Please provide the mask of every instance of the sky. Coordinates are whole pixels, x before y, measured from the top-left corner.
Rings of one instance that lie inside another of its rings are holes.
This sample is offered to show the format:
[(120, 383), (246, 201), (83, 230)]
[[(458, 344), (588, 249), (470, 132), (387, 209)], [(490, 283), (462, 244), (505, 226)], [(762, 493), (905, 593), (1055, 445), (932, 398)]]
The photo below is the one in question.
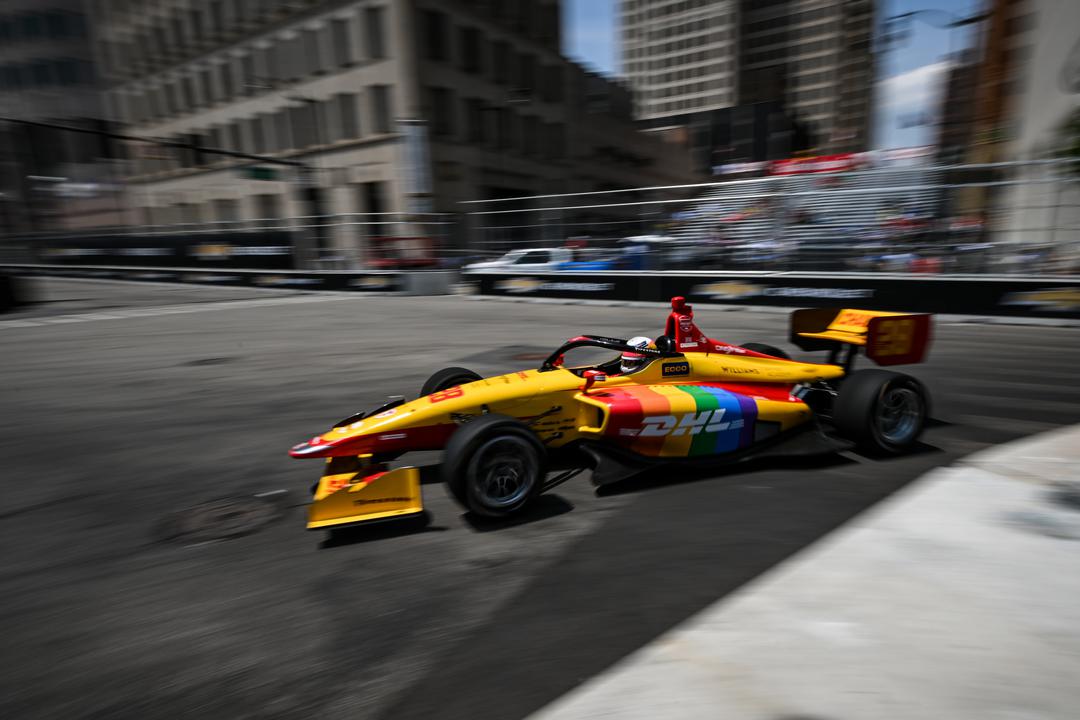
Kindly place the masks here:
[[(933, 143), (934, 131), (927, 126), (901, 127), (901, 121), (917, 115), (933, 115), (938, 109), (941, 88), (948, 66), (944, 60), (953, 42), (957, 50), (971, 41), (970, 28), (946, 30), (918, 21), (911, 24), (911, 34), (906, 40), (883, 54), (878, 67), (878, 107), (875, 137), (877, 147), (901, 147)], [(618, 64), (617, 36), (618, 32), (617, 11), (618, 0), (564, 0), (564, 42), (566, 54), (584, 65), (609, 75), (617, 74)], [(922, 9), (936, 9), (964, 17), (979, 11), (982, 0), (879, 0), (879, 18)]]

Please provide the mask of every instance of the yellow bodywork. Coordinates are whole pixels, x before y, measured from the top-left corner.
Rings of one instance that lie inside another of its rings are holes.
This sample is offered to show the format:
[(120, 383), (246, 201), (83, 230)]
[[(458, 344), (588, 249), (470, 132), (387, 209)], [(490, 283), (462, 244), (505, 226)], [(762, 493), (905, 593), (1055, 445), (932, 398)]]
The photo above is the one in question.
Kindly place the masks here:
[[(703, 404), (704, 388), (738, 395), (754, 408), (745, 423), (770, 422), (783, 432), (810, 420), (812, 413), (804, 403), (788, 395), (788, 386), (842, 377), (842, 367), (721, 353), (689, 353), (673, 358), (657, 358), (633, 374), (611, 376), (584, 393), (584, 379), (564, 368), (544, 372), (529, 370), (480, 380), (431, 394), (324, 433), (305, 445), (333, 453), (318, 484), (309, 513), (308, 529), (318, 529), (422, 513), (418, 469), (402, 468), (378, 475), (363, 467), (375, 455), (414, 450), (441, 449), (458, 426), (481, 414), (496, 413), (515, 417), (529, 426), (546, 446), (554, 449), (581, 438), (608, 439), (644, 455), (673, 458), (726, 451), (700, 447), (710, 417), (713, 429), (738, 427), (740, 407)], [(642, 437), (623, 437), (627, 430), (611, 426), (613, 412), (626, 424), (625, 414), (619, 415), (618, 398), (640, 403), (639, 419), (646, 425), (659, 417), (662, 436), (646, 437), (649, 429), (641, 430)], [(673, 425), (689, 417), (699, 425), (684, 432)]]
[[(379, 474), (372, 479), (356, 479), (361, 470), (341, 473), (335, 471), (323, 476), (320, 480), (312, 503), (309, 507), (307, 528), (315, 530), (413, 515), (423, 512), (418, 469), (414, 467), (404, 467)], [(330, 461), (327, 468), (334, 464)]]

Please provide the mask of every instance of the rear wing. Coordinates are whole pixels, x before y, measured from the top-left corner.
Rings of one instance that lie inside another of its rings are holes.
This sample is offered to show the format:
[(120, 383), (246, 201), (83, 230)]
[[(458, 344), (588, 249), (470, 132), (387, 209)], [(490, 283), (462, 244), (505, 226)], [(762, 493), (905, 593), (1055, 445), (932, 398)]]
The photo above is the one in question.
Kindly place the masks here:
[(790, 327), (790, 341), (799, 348), (809, 351), (826, 349), (837, 350), (842, 346), (865, 347), (866, 355), (878, 365), (896, 365), (922, 362), (929, 347), (931, 336), (931, 316), (927, 314), (914, 314), (848, 309), (805, 309), (792, 312)]

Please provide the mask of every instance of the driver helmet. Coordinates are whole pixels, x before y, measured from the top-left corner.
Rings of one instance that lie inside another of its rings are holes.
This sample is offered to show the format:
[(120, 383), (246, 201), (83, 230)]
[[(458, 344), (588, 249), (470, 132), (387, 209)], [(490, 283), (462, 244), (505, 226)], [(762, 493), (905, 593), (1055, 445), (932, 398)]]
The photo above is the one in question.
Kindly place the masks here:
[[(625, 374), (634, 372), (642, 367), (647, 360), (646, 356), (638, 353), (626, 351), (621, 354), (620, 361), (620, 372)], [(647, 337), (641, 336), (637, 336), (627, 341), (627, 344), (633, 347), (641, 349), (648, 347), (652, 341)]]

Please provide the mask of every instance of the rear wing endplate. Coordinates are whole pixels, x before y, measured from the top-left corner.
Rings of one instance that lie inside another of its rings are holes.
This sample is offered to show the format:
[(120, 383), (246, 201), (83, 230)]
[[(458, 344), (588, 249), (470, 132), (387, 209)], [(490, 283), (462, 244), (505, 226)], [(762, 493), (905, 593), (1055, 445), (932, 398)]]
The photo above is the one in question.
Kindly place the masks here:
[(790, 341), (799, 348), (809, 351), (836, 348), (841, 345), (864, 347), (868, 357), (879, 365), (909, 364), (922, 362), (929, 347), (931, 336), (931, 315), (848, 309), (803, 309), (791, 313)]

